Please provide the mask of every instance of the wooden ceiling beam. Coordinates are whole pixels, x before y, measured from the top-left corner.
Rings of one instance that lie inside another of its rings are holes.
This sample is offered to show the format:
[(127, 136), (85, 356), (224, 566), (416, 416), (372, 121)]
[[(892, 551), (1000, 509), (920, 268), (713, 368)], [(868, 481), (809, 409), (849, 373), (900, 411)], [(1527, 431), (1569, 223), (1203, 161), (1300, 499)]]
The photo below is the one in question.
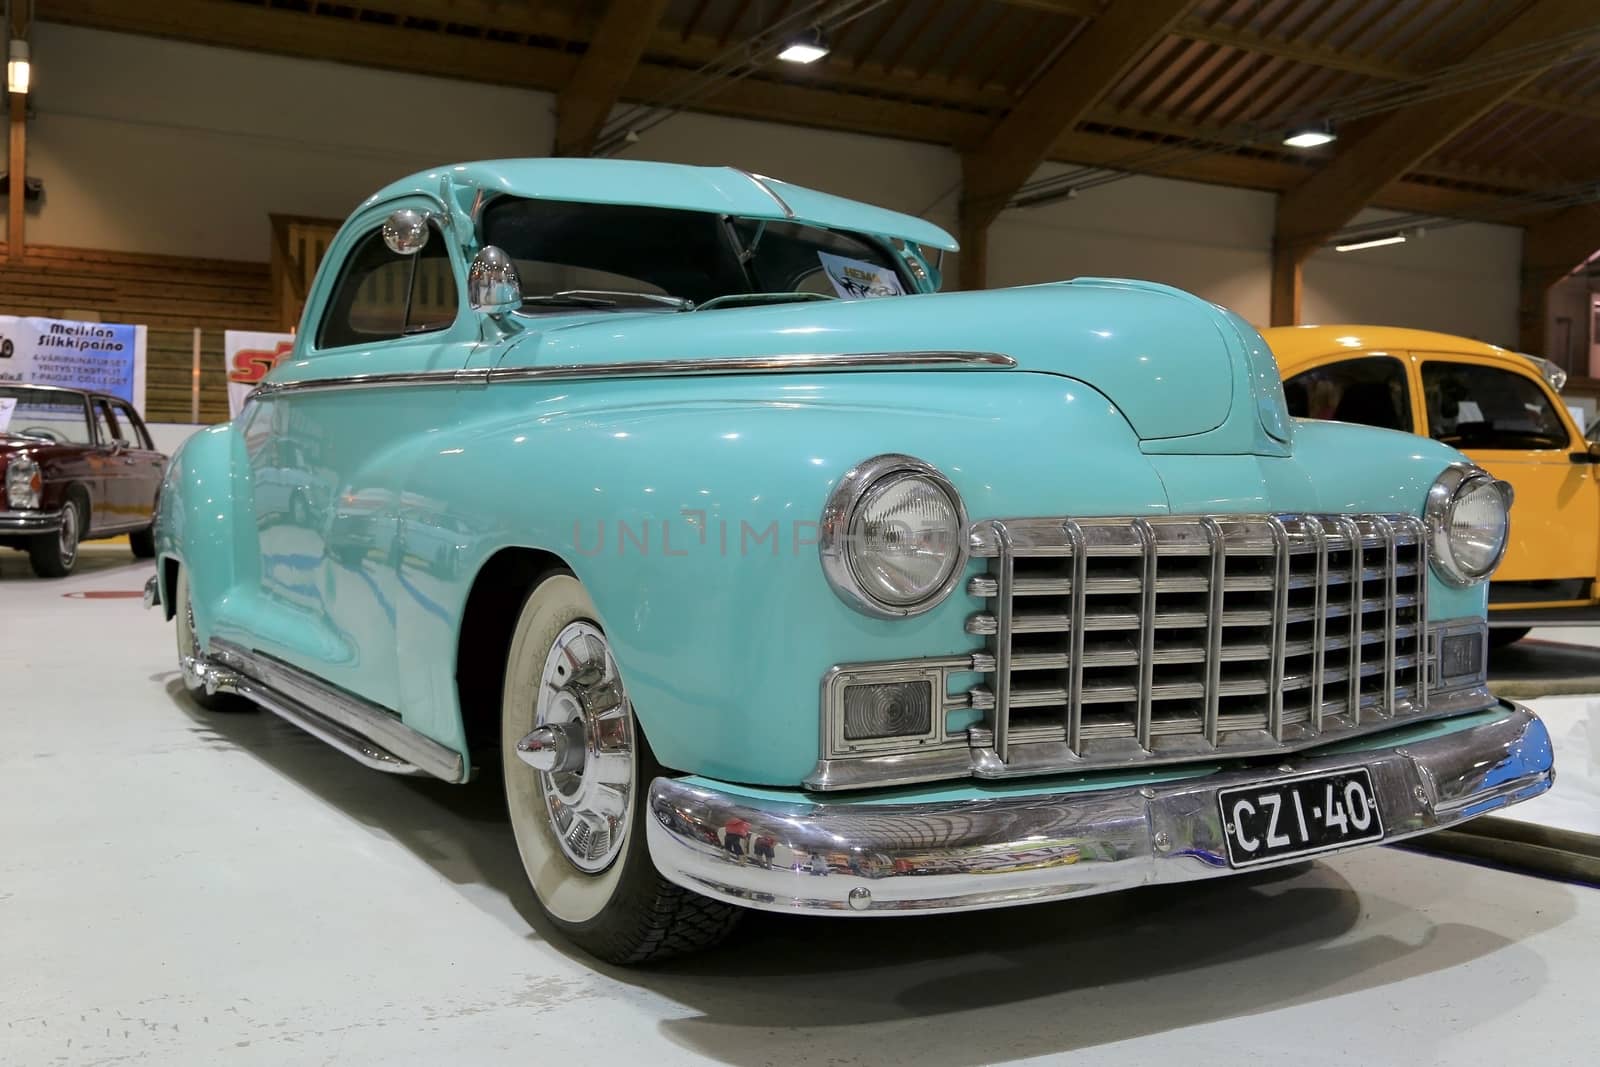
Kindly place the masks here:
[(556, 104), (557, 123), (553, 154), (559, 156), (586, 156), (592, 153), (601, 130), (643, 54), (646, 45), (658, 29), (669, 0), (611, 0), (570, 80), (559, 92)]
[[(1419, 165), (1440, 147), (1551, 67), (1553, 59), (1392, 113), (1337, 152), (1328, 164), (1280, 200), (1277, 216), (1277, 241), (1303, 259), (1366, 206), (1379, 191)], [(1594, 26), (1593, 0), (1537, 0), (1465, 59), (1481, 60)]]
[[(1248, 30), (1198, 18), (1190, 18), (1181, 21), (1173, 30), (1175, 34), (1189, 39), (1221, 45), (1318, 67), (1398, 82), (1426, 80), (1432, 72), (1391, 60), (1356, 54), (1325, 45), (1293, 40), (1273, 34), (1259, 34)], [(1513, 95), (1512, 102), (1542, 109), (1600, 119), (1600, 101), (1576, 100), (1530, 87)], [(998, 0), (1002, 3), (1064, 15), (1092, 16), (1098, 0)]]
[(1115, 84), (1192, 7), (1196, 0), (1120, 0), (1076, 35), (973, 151), (964, 154), (963, 216), (985, 228), (1049, 154), (1052, 144), (1065, 132), (1074, 128)]
[[(130, 5), (121, 0), (39, 0), (39, 19), (248, 50), (296, 56), (554, 92), (571, 80), (579, 59), (558, 49), (438, 35), (421, 49), (412, 30), (208, 0), (165, 0), (159, 5)], [(973, 146), (991, 130), (993, 122), (982, 114), (888, 98), (871, 99), (820, 86), (746, 79), (735, 90), (718, 94), (697, 106), (711, 113), (946, 145)], [(1047, 151), (1050, 161), (1123, 168), (1175, 178), (1274, 191), (1291, 188), (1307, 176), (1304, 165), (1220, 153), (1128, 168), (1128, 158), (1141, 144), (1120, 135), (1074, 131), (1058, 136)], [(1402, 180), (1388, 185), (1372, 202), (1391, 210), (1464, 218), (1493, 217), (1502, 199)], [(625, 99), (658, 98), (678, 86), (682, 71), (645, 62), (637, 64), (622, 94)], [(1114, 118), (1091, 111), (1090, 121)]]

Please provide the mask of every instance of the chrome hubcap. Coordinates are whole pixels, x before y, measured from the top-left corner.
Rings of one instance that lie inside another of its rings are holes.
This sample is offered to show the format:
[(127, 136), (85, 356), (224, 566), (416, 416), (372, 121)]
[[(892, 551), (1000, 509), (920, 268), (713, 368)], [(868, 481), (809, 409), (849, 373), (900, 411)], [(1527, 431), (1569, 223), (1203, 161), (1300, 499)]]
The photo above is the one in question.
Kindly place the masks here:
[(69, 502), (63, 509), (59, 534), (59, 544), (61, 560), (65, 563), (71, 563), (75, 557), (78, 540), (77, 526), (78, 520), (76, 507)]
[(634, 756), (630, 709), (623, 686), (602, 631), (590, 621), (577, 621), (563, 628), (546, 658), (537, 697), (534, 729), (517, 743), (517, 756), (538, 775), (552, 831), (567, 859), (584, 872), (601, 873), (616, 859), (624, 844), (633, 798)]

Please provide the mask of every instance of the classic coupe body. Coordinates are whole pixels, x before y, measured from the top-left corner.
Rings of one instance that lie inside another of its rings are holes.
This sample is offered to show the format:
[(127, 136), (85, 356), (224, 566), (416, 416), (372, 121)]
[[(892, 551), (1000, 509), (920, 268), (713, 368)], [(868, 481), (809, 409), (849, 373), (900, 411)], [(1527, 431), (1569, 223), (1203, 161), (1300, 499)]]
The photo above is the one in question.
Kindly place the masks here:
[(128, 534), (134, 556), (147, 559), (154, 555), (153, 523), (166, 457), (156, 449), (142, 420), (131, 405), (117, 397), (57, 387), (0, 383), (0, 483), (5, 489), (0, 505), (0, 546), (28, 551), (32, 568), (39, 577), (62, 577), (73, 571), (81, 541)]
[(1291, 415), (1340, 420), (1419, 434), (1461, 449), (1473, 461), (1513, 486), (1515, 503), (1513, 531), (1504, 560), (1488, 589), (1493, 644), (1513, 643), (1535, 625), (1592, 625), (1600, 623), (1600, 486), (1596, 465), (1600, 458), (1556, 391), (1565, 376), (1546, 361), (1472, 339), (1428, 331), (1391, 327), (1334, 325), (1272, 328), (1263, 333), (1280, 366)]
[[(1380, 430), (1289, 419), (1271, 353), (1239, 317), (1168, 286), (1104, 279), (939, 295), (938, 255), (955, 242), (928, 222), (735, 170), (587, 159), (467, 164), (402, 180), (363, 203), (334, 240), (308, 299), (294, 355), (271, 373), (234, 422), (195, 435), (171, 463), (157, 527), (161, 565), (147, 592), (175, 620), (179, 661), (191, 693), (213, 706), (236, 694), (302, 725), (373, 768), (464, 781), (486, 766), (502, 776), (520, 855), (541, 908), (576, 942), (609, 960), (636, 961), (713, 942), (744, 907), (870, 916), (994, 907), (1219, 874), (1426, 832), (1542, 792), (1552, 782), (1549, 738), (1536, 717), (1485, 687), (1485, 585), (1506, 540), (1505, 488), (1446, 446)], [(304, 490), (304, 510), (283, 507), (285, 477)]]

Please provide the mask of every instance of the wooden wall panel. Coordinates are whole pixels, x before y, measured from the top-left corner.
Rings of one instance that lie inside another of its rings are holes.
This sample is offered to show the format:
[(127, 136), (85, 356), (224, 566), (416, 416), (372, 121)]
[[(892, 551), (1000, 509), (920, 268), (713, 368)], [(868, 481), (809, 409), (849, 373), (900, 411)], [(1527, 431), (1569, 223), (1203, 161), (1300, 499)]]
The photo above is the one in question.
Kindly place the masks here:
[(274, 330), (278, 328), (267, 263), (190, 258), (31, 245), (19, 263), (0, 257), (0, 313), (146, 325), (147, 329), (146, 419), (161, 422), (188, 422), (191, 415), (193, 330), (202, 330), (201, 421), (216, 422), (227, 418), (226, 380), (222, 358), (224, 329)]

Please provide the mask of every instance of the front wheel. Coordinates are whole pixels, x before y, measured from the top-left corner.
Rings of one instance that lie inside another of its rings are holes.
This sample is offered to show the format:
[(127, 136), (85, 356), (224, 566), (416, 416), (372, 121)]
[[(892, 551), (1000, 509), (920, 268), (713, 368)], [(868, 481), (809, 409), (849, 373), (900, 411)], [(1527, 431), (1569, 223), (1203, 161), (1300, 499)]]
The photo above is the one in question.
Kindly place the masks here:
[(235, 711), (252, 710), (254, 706), (236, 694), (220, 692), (208, 692), (200, 677), (197, 667), (200, 653), (186, 568), (179, 568), (174, 589), (176, 649), (183, 685), (190, 698), (201, 707), (211, 711)]
[(508, 806), (521, 861), (543, 912), (576, 944), (605, 961), (627, 964), (668, 957), (710, 946), (728, 935), (740, 911), (667, 882), (652, 865), (645, 840), (646, 798), (649, 784), (661, 771), (640, 731), (591, 599), (574, 575), (555, 571), (540, 579), (523, 605), (511, 643), (502, 700), (502, 760)]
[(1489, 648), (1494, 649), (1503, 648), (1515, 643), (1527, 636), (1531, 628), (1527, 627), (1496, 627), (1489, 630)]
[(87, 505), (79, 489), (69, 493), (61, 512), (61, 525), (56, 533), (32, 537), (28, 549), (31, 567), (36, 576), (43, 578), (60, 578), (70, 574), (76, 564), (83, 527), (87, 517)]
[(156, 553), (154, 527), (153, 523), (151, 526), (141, 530), (134, 531), (128, 535), (131, 551), (135, 558), (142, 559), (153, 559)]

